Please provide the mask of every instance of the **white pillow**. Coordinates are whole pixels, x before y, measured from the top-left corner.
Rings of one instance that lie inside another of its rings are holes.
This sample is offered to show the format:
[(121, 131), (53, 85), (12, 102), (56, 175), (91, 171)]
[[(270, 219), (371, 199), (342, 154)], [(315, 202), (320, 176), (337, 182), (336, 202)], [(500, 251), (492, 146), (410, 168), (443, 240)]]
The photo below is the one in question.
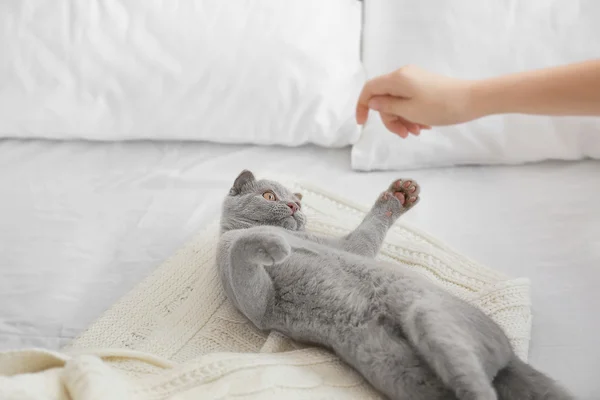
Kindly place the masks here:
[[(392, 71), (406, 64), (414, 64), (436, 72), (462, 78), (483, 78), (507, 73), (551, 66), (600, 57), (600, 0), (531, 0), (525, 1), (503, 0), (453, 1), (425, 0), (378, 0), (365, 2), (365, 21), (363, 41), (363, 61), (369, 78)], [(353, 147), (352, 166), (359, 170), (415, 168), (468, 164), (514, 164), (549, 159), (573, 160), (588, 157), (600, 158), (600, 118), (552, 118), (540, 116), (509, 115), (493, 116), (462, 125), (438, 128), (424, 132), (419, 136), (403, 140), (387, 131), (376, 113), (371, 113), (358, 143)]]
[(360, 133), (354, 119), (355, 100), (365, 80), (360, 58), (361, 4), (356, 0), (200, 0), (138, 1), (20, 0), (4, 2), (0, 7), (0, 137), (37, 137), (57, 139), (81, 138), (94, 140), (163, 139), (207, 140), (215, 142), (296, 145), (310, 142), (325, 146), (343, 146), (354, 142)]

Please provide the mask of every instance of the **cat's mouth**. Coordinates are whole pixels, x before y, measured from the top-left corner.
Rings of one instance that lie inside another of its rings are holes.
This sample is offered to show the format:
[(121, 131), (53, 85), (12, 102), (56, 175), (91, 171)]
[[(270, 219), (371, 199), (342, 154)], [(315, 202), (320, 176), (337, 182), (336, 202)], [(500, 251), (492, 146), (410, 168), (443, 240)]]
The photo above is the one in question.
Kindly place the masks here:
[(300, 216), (301, 214), (297, 212), (296, 213), (292, 213), (288, 216), (283, 219), (282, 222), (282, 227), (286, 229), (295, 231), (301, 229), (303, 225), (304, 221), (304, 218)]
[(297, 223), (296, 219), (291, 216), (289, 217), (288, 217), (283, 220), (282, 227), (288, 230), (293, 230), (293, 231), (297, 230), (298, 226), (298, 221)]

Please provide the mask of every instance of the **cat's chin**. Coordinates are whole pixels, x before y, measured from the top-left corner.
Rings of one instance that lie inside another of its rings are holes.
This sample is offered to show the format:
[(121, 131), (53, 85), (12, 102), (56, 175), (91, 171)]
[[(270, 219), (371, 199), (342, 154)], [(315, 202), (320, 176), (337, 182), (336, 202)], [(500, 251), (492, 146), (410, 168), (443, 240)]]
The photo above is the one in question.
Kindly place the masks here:
[(285, 229), (295, 231), (299, 229), (299, 223), (296, 219), (291, 216), (287, 218), (285, 218), (282, 222), (282, 227)]

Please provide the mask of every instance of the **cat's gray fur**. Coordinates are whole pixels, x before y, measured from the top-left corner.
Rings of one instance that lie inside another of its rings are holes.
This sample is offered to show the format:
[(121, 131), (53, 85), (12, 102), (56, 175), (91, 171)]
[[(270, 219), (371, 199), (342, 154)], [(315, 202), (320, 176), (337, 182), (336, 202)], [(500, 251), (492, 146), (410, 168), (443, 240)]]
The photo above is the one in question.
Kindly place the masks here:
[[(382, 193), (362, 223), (348, 236), (332, 238), (304, 232), (305, 217), (301, 210), (294, 213), (288, 204), (300, 204), (301, 197), (275, 182), (255, 179), (250, 171), (242, 171), (224, 201), (221, 224), (222, 229), (217, 258), (221, 279), (229, 299), (258, 329), (278, 331), (298, 341), (322, 345), (332, 350), (358, 371), (377, 389), (392, 399), (429, 400), (445, 399), (484, 400), (548, 400), (571, 399), (570, 395), (552, 380), (517, 358), (501, 328), (477, 308), (455, 297), (408, 268), (375, 260), (386, 233), (399, 216), (418, 202), (418, 186), (414, 181), (398, 180)], [(274, 202), (263, 197), (265, 191), (272, 191), (277, 198)]]

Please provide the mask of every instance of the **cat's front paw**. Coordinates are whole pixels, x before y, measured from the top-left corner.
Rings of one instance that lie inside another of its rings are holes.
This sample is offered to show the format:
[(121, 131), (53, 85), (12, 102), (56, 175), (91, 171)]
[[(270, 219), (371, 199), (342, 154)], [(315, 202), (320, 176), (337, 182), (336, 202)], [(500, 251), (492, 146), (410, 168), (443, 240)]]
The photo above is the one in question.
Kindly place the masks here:
[(385, 208), (385, 212), (387, 216), (391, 217), (395, 215), (399, 216), (413, 207), (418, 203), (420, 188), (416, 181), (408, 179), (398, 179), (392, 183), (386, 191), (381, 194), (377, 202), (377, 206)]
[(277, 234), (270, 233), (257, 235), (248, 242), (246, 248), (249, 253), (248, 256), (249, 260), (262, 265), (272, 265), (280, 263), (286, 259), (291, 254), (291, 247), (284, 237)]
[(398, 199), (405, 210), (407, 210), (415, 206), (420, 200), (419, 195), (420, 191), (420, 187), (416, 181), (408, 179), (398, 179), (391, 184), (388, 190)]

